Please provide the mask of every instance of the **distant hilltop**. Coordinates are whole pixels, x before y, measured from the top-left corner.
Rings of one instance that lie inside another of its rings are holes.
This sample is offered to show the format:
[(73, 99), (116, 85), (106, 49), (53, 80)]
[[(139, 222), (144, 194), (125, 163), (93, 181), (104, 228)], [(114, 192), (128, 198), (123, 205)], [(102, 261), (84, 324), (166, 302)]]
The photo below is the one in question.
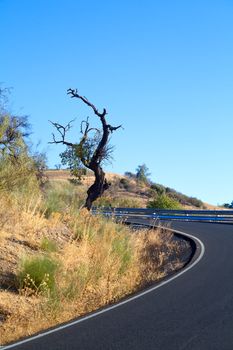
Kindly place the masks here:
[[(102, 197), (98, 199), (96, 203), (99, 205), (117, 207), (147, 207), (150, 201), (162, 194), (167, 197), (177, 202), (182, 208), (189, 209), (219, 209), (219, 207), (203, 202), (199, 199), (185, 195), (173, 189), (160, 184), (148, 182), (141, 182), (134, 178), (132, 174), (130, 176), (107, 172), (106, 174), (107, 180), (111, 182), (111, 186)], [(81, 187), (86, 188), (94, 182), (94, 175), (89, 171), (78, 180), (72, 177), (69, 170), (58, 170), (50, 169), (46, 171), (46, 175), (51, 182), (61, 182), (63, 181), (73, 183)]]

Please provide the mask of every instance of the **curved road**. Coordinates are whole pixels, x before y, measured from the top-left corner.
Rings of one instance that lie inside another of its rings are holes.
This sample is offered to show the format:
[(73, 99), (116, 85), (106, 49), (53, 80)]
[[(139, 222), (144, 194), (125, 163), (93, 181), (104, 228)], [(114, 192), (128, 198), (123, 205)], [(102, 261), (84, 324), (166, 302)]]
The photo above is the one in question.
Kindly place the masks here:
[(208, 223), (174, 222), (172, 228), (194, 235), (199, 238), (205, 245), (205, 254), (198, 264), (177, 278), (157, 289), (136, 299), (95, 317), (86, 320), (80, 323), (20, 345), (5, 347), (20, 350), (69, 350), (117, 349), (122, 350), (139, 349), (184, 350), (233, 350), (233, 225)]

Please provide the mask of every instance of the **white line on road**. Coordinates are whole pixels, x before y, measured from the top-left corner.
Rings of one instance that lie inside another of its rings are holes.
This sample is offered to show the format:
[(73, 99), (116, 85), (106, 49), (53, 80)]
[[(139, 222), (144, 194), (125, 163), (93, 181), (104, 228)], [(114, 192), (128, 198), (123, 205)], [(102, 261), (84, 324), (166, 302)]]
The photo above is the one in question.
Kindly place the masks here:
[(159, 226), (161, 228), (172, 231), (172, 232), (181, 234), (190, 238), (199, 243), (200, 247), (200, 251), (198, 256), (196, 260), (185, 268), (167, 280), (163, 281), (156, 285), (124, 300), (106, 308), (102, 310), (97, 311), (91, 314), (65, 324), (31, 337), (17, 342), (13, 344), (0, 347), (0, 350), (4, 350), (13, 348), (29, 342), (33, 341), (37, 339), (48, 335), (62, 330), (69, 327), (80, 323), (117, 308), (128, 303), (145, 295), (152, 292), (161, 287), (171, 282), (177, 278), (185, 273), (199, 263), (203, 256), (205, 251), (205, 247), (202, 241), (196, 237), (192, 235), (165, 227)]

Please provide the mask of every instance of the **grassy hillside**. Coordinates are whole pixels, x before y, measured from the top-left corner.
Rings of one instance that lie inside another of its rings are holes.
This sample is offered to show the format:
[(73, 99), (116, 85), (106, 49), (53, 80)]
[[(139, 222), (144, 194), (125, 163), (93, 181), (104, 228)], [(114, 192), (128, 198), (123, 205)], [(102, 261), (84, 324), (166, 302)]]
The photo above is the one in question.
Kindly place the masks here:
[[(195, 209), (211, 209), (218, 208), (205, 203), (196, 198), (187, 196), (171, 188), (156, 183), (150, 184), (143, 183), (138, 181), (134, 178), (130, 178), (126, 176), (110, 173), (106, 173), (107, 178), (111, 183), (110, 189), (104, 193), (103, 197), (94, 203), (101, 206), (124, 207), (147, 207), (151, 201), (152, 201), (163, 194), (170, 199), (175, 200), (180, 208)], [(72, 178), (68, 170), (48, 170), (46, 173), (50, 181), (54, 183), (62, 182), (63, 183), (72, 182)], [(80, 196), (84, 199), (85, 192), (89, 186), (93, 183), (94, 179), (93, 175), (90, 172), (87, 176), (83, 176), (78, 186), (76, 186), (76, 192), (80, 192)]]
[[(33, 154), (26, 141), (30, 131), (27, 117), (17, 117), (9, 114), (0, 102), (0, 276), (0, 343), (3, 344), (34, 333), (92, 311), (107, 304), (112, 303), (136, 291), (182, 267), (190, 255), (190, 246), (186, 241), (178, 240), (167, 230), (154, 229), (137, 231), (117, 222), (112, 218), (106, 218), (94, 215), (82, 208), (85, 200), (87, 188), (93, 183), (93, 177), (90, 172), (81, 182), (70, 178), (69, 171), (48, 171), (44, 174), (46, 167), (46, 155), (38, 153)], [(112, 184), (109, 191), (95, 203), (100, 206), (147, 207), (149, 200), (157, 201), (163, 195), (167, 203), (177, 201), (171, 197), (178, 194), (156, 188), (130, 178), (113, 174), (107, 174)]]
[[(177, 241), (173, 235), (163, 230), (141, 230), (137, 232), (121, 224), (117, 224), (112, 220), (93, 216), (84, 209), (79, 209), (83, 202), (87, 185), (74, 185), (67, 180), (68, 176), (67, 172), (49, 173), (50, 181), (45, 184), (41, 185), (31, 167), (26, 171), (27, 163), (22, 162), (20, 172), (14, 172), (14, 186), (8, 186), (10, 179), (5, 168), (0, 174), (0, 249), (1, 253), (0, 272), (0, 343), (3, 344), (31, 334), (81, 315), (113, 302), (165, 276), (169, 273), (182, 267), (190, 253), (190, 247), (186, 241)], [(138, 204), (142, 203), (143, 195), (138, 195)], [(115, 175), (110, 175), (114, 181), (118, 181)], [(135, 201), (135, 197), (129, 200)]]

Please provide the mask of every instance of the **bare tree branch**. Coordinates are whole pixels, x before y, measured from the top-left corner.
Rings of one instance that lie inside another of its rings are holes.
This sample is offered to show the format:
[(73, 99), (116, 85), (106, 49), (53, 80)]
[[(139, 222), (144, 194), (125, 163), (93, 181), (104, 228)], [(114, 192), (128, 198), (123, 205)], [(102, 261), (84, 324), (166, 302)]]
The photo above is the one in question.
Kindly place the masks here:
[(71, 147), (75, 145), (74, 144), (65, 140), (66, 134), (71, 128), (72, 126), (72, 122), (76, 119), (72, 119), (66, 126), (64, 126), (56, 122), (49, 121), (56, 129), (60, 135), (61, 137), (61, 139), (60, 140), (56, 140), (54, 133), (52, 134), (53, 138), (53, 141), (49, 142), (49, 144), (57, 144), (61, 143), (63, 144)]
[[(96, 199), (101, 196), (106, 189), (110, 186), (105, 177), (105, 174), (101, 166), (102, 161), (108, 158), (111, 154), (112, 148), (108, 143), (110, 134), (122, 127), (121, 125), (115, 127), (107, 124), (106, 119), (107, 112), (104, 107), (101, 114), (94, 104), (89, 101), (86, 97), (79, 94), (77, 89), (68, 89), (66, 93), (72, 97), (70, 98), (77, 98), (79, 99), (93, 110), (94, 114), (98, 116), (102, 125), (102, 130), (96, 128), (90, 127), (89, 118), (81, 122), (80, 131), (82, 136), (79, 143), (73, 143), (66, 141), (66, 133), (70, 130), (72, 121), (65, 126), (58, 123), (51, 122), (61, 137), (58, 141), (53, 133), (52, 135), (53, 141), (48, 143), (63, 144), (72, 147), (75, 151), (75, 155), (80, 159), (83, 165), (94, 172), (95, 177), (95, 181), (92, 186), (88, 189), (87, 193), (88, 195), (86, 200), (85, 207), (89, 210)], [(95, 132), (94, 137), (88, 136), (91, 131)]]
[[(89, 117), (87, 117), (87, 120), (83, 120), (81, 123), (81, 131), (80, 129), (81, 134), (86, 135), (91, 131), (96, 131), (97, 133), (101, 133), (99, 129), (97, 128), (89, 128)], [(85, 130), (86, 131), (83, 131), (83, 127), (84, 123), (86, 125)]]
[(94, 112), (97, 116), (101, 118), (101, 117), (106, 115), (107, 113), (105, 108), (104, 108), (102, 113), (100, 113), (96, 107), (85, 97), (78, 94), (78, 90), (77, 89), (73, 89), (69, 88), (67, 91), (67, 94), (72, 96), (70, 97), (73, 98), (78, 98), (82, 100), (85, 104), (92, 108)]
[(67, 94), (72, 96), (70, 97), (72, 98), (76, 98), (80, 99), (87, 105), (92, 108), (95, 114), (100, 118), (104, 128), (105, 125), (109, 130), (111, 132), (112, 132), (122, 127), (122, 125), (120, 125), (116, 127), (114, 127), (108, 124), (106, 124), (106, 120), (105, 117), (107, 114), (107, 112), (105, 108), (103, 108), (103, 112), (101, 114), (95, 106), (94, 104), (93, 104), (84, 96), (79, 95), (77, 89), (71, 89), (71, 88), (67, 90)]

